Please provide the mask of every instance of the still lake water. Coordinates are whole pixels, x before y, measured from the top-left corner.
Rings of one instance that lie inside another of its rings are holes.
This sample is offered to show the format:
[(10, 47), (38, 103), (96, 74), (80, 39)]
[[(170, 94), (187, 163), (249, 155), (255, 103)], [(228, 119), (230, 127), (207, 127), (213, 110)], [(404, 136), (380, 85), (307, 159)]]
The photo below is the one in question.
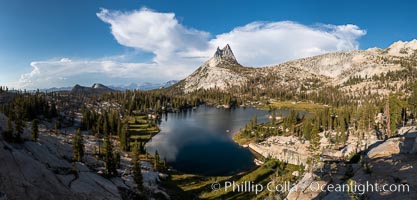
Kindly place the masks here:
[[(269, 121), (267, 117), (269, 111), (259, 110), (252, 108), (245, 108), (219, 109), (214, 107), (202, 105), (195, 110), (190, 110), (178, 113), (170, 113), (163, 117), (160, 126), (161, 131), (148, 142), (146, 146), (147, 151), (152, 154), (157, 150), (161, 157), (167, 159), (168, 165), (181, 172), (204, 175), (232, 175), (253, 168), (255, 165), (253, 161), (254, 157), (252, 153), (247, 149), (241, 147), (232, 140), (232, 134), (238, 131), (246, 125), (253, 117), (256, 113), (258, 123)], [(283, 110), (281, 114), (286, 115), (287, 111)]]

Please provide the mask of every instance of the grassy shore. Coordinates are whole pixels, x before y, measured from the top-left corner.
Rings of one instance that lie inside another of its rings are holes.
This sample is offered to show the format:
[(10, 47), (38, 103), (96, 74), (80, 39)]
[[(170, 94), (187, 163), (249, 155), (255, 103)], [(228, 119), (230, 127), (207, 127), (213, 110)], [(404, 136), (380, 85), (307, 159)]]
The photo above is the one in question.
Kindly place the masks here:
[(160, 131), (157, 125), (153, 123), (150, 122), (153, 120), (148, 120), (146, 115), (136, 115), (132, 116), (128, 116), (128, 128), (127, 130), (129, 134), (131, 144), (132, 146), (135, 141), (147, 142), (148, 141), (155, 135)]
[(240, 130), (239, 132), (235, 133), (233, 137), (233, 140), (237, 143), (242, 146), (243, 145), (247, 145), (251, 143), (254, 143), (255, 142), (255, 138), (253, 137), (251, 138), (247, 137), (243, 137), (241, 133), (240, 134)]
[(319, 110), (323, 109), (329, 106), (307, 102), (284, 101), (274, 101), (267, 105), (262, 105), (257, 107), (260, 109), (268, 110), (271, 109), (285, 109), (301, 111), (306, 111), (311, 113), (315, 113), (318, 109)]
[[(248, 135), (249, 134), (243, 134), (242, 135), (241, 130), (233, 135), (233, 140), (241, 146), (250, 144), (251, 143), (256, 143), (256, 137)], [(270, 127), (275, 127), (279, 126), (281, 122), (276, 123), (274, 124), (271, 122), (267, 122), (263, 123), (258, 123), (256, 127), (256, 129), (252, 129), (252, 131), (257, 132), (259, 132), (259, 130), (264, 130), (272, 128)], [(270, 132), (263, 132), (261, 138), (265, 139), (271, 136), (279, 134), (280, 133)]]
[[(278, 109), (284, 109), (289, 110), (302, 111), (310, 113), (315, 113), (320, 110), (327, 108), (328, 108), (328, 106), (320, 104), (318, 104), (307, 102), (282, 101), (274, 101), (268, 104), (263, 104), (259, 106), (256, 107), (259, 109), (267, 110)], [(243, 136), (240, 132), (236, 132), (233, 137), (233, 140), (240, 145), (246, 145), (250, 143), (254, 143), (256, 139), (255, 137), (247, 137)], [(262, 124), (258, 124), (258, 125), (265, 126), (277, 126), (275, 125), (271, 125), (267, 122)]]

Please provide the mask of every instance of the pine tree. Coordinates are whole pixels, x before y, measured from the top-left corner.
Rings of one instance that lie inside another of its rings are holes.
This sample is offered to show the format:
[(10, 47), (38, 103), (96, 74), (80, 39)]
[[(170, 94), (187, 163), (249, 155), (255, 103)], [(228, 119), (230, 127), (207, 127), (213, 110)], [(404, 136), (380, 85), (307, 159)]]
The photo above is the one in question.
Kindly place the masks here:
[(36, 119), (35, 118), (32, 122), (32, 139), (35, 141), (37, 141), (39, 134), (39, 121)]
[(106, 137), (107, 136), (109, 135), (108, 126), (108, 121), (106, 116), (103, 117), (104, 121), (103, 123), (103, 127), (102, 131), (103, 129), (103, 133)]
[(145, 151), (144, 142), (140, 141), (139, 142), (139, 153), (144, 153)]
[(79, 130), (78, 128), (73, 137), (72, 145), (73, 151), (73, 160), (76, 161), (81, 162), (84, 155), (84, 144), (82, 135), (80, 129)]
[(117, 123), (117, 132), (119, 136), (120, 138), (122, 133), (122, 128), (121, 121), (120, 118)]
[(310, 170), (312, 177), (313, 175), (313, 170), (315, 163), (319, 161), (320, 155), (320, 151), (319, 153), (320, 147), (320, 142), (319, 129), (317, 125), (314, 125), (314, 126), (311, 132), (311, 137), (310, 141), (309, 148), (308, 148), (312, 156), (311, 161)]
[(411, 112), (414, 116), (417, 116), (417, 84), (415, 84), (412, 89), (411, 95), (410, 96), (408, 100), (408, 104), (410, 108)]
[(276, 112), (274, 109), (272, 112), (272, 117), (271, 115), (272, 119), (271, 117), (271, 122), (274, 126), (276, 122)]
[(49, 115), (51, 117), (56, 117), (58, 114), (56, 107), (54, 103), (53, 102), (50, 108)]
[(167, 161), (166, 157), (164, 157), (163, 162), (163, 167), (166, 168), (167, 166)]
[(311, 138), (311, 134), (312, 126), (310, 118), (306, 118), (308, 119), (304, 120), (303, 125), (303, 137), (308, 140), (312, 139)]
[(21, 117), (17, 117), (16, 122), (15, 120), (16, 136), (16, 140), (17, 142), (21, 142), (21, 135), (22, 135), (24, 130), (24, 126), (23, 121)]
[(10, 120), (10, 116), (8, 119), (7, 126), (7, 131), (9, 131), (12, 135), (14, 131), (11, 119)]
[(122, 150), (126, 150), (124, 151), (128, 150), (128, 143), (127, 138), (128, 140), (127, 132), (127, 128), (124, 124), (120, 134), (120, 143)]
[(54, 129), (55, 129), (55, 134), (58, 135), (60, 134), (60, 122), (58, 121), (56, 121)]
[(388, 106), (389, 112), (389, 132), (393, 132), (389, 134), (388, 133), (388, 137), (391, 137), (396, 131), (398, 124), (400, 124), (402, 116), (401, 115), (402, 108), (404, 107), (404, 102), (400, 101), (397, 95), (390, 95), (389, 98)]
[(7, 129), (4, 131), (3, 131), (2, 135), (3, 133), (3, 138), (7, 141), (9, 142), (12, 141), (13, 137), (13, 131), (14, 133), (12, 122), (9, 116), (7, 123)]
[(160, 157), (158, 152), (156, 149), (154, 156), (154, 169), (157, 170), (158, 168), (159, 163), (160, 161)]
[(105, 151), (104, 157), (104, 161), (107, 174), (107, 175), (112, 176), (113, 176), (117, 175), (117, 171), (116, 164), (113, 151), (112, 148), (111, 141), (110, 141), (108, 136), (105, 136), (104, 138), (104, 142), (103, 146)]
[(70, 113), (70, 121), (71, 125), (74, 125), (75, 121), (75, 114), (74, 110), (71, 110)]
[(113, 156), (115, 163), (115, 165), (116, 169), (120, 167), (120, 158), (121, 160), (120, 155), (117, 151), (113, 151)]
[(137, 142), (135, 142), (133, 147), (132, 148), (132, 172), (134, 180), (136, 183), (139, 190), (141, 190), (143, 187), (143, 179), (141, 171), (139, 152), (138, 146)]

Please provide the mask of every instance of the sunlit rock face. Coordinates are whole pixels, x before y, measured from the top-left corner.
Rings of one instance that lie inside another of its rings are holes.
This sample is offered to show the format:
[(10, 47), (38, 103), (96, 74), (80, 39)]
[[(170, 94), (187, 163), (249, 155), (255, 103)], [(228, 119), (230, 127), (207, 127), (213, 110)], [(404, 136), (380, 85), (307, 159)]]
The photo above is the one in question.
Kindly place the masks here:
[(247, 82), (246, 71), (251, 70), (251, 68), (246, 68), (240, 65), (237, 61), (229, 45), (227, 45), (222, 49), (218, 48), (212, 58), (207, 61), (201, 66), (193, 73), (185, 79), (184, 91), (186, 93), (201, 89), (208, 89), (215, 88), (223, 90), (229, 87), (236, 86), (240, 86)]
[[(405, 67), (400, 64), (400, 61), (413, 61), (417, 60), (417, 40), (413, 40), (408, 42), (399, 41), (394, 43), (386, 49), (372, 48), (365, 50), (358, 50), (326, 53), (321, 55), (299, 59), (275, 65), (255, 68), (242, 66), (237, 60), (230, 46), (226, 45), (223, 49), (218, 48), (212, 57), (179, 84), (179, 89), (187, 93), (201, 89), (212, 89), (214, 88), (226, 91), (231, 88), (250, 85), (259, 89), (270, 87), (282, 87), (289, 88), (296, 90), (309, 87), (309, 81), (314, 80), (320, 82), (322, 86), (341, 86), (342, 90), (348, 89), (359, 90), (365, 88), (373, 88), (378, 85), (378, 81), (359, 82), (350, 88), (346, 88), (345, 83), (352, 77), (361, 78), (366, 81), (375, 75), (379, 75), (404, 69)], [(382, 91), (382, 90), (377, 93), (386, 93), (390, 91)]]
[(95, 83), (90, 87), (86, 87), (78, 85), (78, 84), (73, 87), (71, 91), (71, 93), (76, 94), (100, 94), (114, 91), (115, 90), (108, 88), (110, 87), (104, 86), (105, 85), (99, 83)]

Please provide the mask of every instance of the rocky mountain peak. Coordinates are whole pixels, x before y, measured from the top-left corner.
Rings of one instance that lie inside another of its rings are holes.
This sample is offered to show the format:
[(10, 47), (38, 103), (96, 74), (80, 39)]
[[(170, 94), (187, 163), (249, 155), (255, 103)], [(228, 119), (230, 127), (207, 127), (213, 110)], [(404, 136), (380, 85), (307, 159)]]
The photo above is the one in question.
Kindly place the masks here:
[(108, 88), (102, 84), (98, 83), (94, 83), (92, 86), (92, 88), (96, 89), (101, 88)]
[(214, 55), (183, 81), (184, 85), (183, 88), (186, 93), (201, 89), (206, 89), (217, 88), (223, 90), (230, 87), (235, 86), (240, 86), (244, 83), (248, 81), (246, 74), (250, 69), (244, 67), (239, 64), (236, 59), (231, 48), (228, 44), (224, 48), (220, 49), (218, 46)]
[(417, 40), (415, 39), (411, 41), (400, 41), (402, 40), (393, 43), (393, 44), (388, 47), (388, 54), (390, 55), (404, 57), (402, 56), (407, 56), (411, 55), (415, 52), (417, 51)]
[(237, 61), (229, 44), (228, 44), (222, 49), (221, 50), (218, 46), (213, 58), (217, 60), (222, 60), (222, 59), (231, 61), (236, 62), (238, 62)]
[(86, 87), (78, 85), (78, 84), (73, 87), (71, 91), (71, 93), (84, 94), (97, 94), (109, 92), (115, 91), (102, 84), (98, 83), (94, 83), (91, 87)]

